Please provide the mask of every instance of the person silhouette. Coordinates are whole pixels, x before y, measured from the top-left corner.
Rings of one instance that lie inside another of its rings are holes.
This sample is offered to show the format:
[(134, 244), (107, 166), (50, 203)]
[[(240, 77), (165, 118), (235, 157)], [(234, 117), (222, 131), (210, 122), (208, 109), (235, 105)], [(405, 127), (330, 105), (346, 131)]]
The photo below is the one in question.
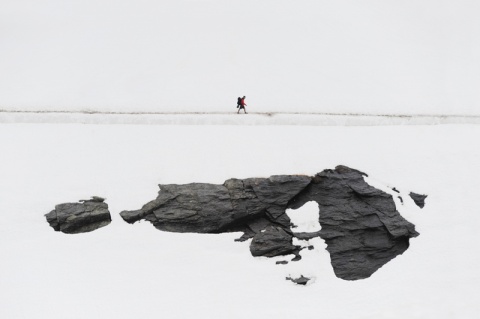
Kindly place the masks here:
[(245, 102), (246, 96), (243, 96), (239, 101), (239, 105), (240, 105), (238, 109), (237, 114), (239, 114), (240, 110), (243, 109), (245, 113), (246, 114), (247, 114), (245, 106), (247, 106), (247, 104)]

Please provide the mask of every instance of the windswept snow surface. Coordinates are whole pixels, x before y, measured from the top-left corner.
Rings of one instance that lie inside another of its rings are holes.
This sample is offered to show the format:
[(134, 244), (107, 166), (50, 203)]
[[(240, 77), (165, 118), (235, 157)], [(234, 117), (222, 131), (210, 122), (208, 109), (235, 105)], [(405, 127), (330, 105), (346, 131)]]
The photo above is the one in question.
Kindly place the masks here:
[[(120, 318), (298, 318), (455, 318), (476, 318), (480, 310), (477, 298), (480, 294), (480, 242), (477, 237), (480, 220), (478, 197), (480, 186), (480, 154), (476, 139), (480, 134), (480, 127), (466, 125), (363, 127), (239, 126), (163, 126), (52, 124), (1, 124), (0, 129), (0, 213), (0, 318)], [(316, 249), (302, 251), (303, 261), (276, 266), (275, 261), (284, 259), (252, 258), (247, 243), (233, 242), (239, 233), (212, 235), (163, 233), (144, 221), (130, 226), (117, 215), (121, 210), (138, 208), (156, 196), (159, 183), (184, 183), (197, 182), (220, 183), (229, 178), (263, 177), (278, 174), (313, 174), (342, 163), (370, 174), (368, 182), (398, 188), (406, 204), (398, 209), (417, 226), (420, 236), (411, 240), (411, 247), (365, 280), (345, 281), (335, 277), (324, 244), (320, 239), (310, 242)], [(92, 195), (107, 197), (113, 221), (110, 225), (90, 233), (71, 235), (54, 232), (43, 217), (57, 204), (87, 198)], [(407, 195), (409, 191), (428, 194), (425, 209), (419, 210)], [(284, 277), (301, 275), (314, 277), (314, 282), (304, 287), (295, 285)]]
[(14, 110), (72, 110), (197, 112), (201, 111), (222, 112), (234, 106), (238, 96), (247, 95), (248, 111), (267, 112), (299, 111), (304, 112), (391, 114), (443, 114), (480, 115), (480, 83), (480, 2), (473, 0), (363, 0), (304, 0), (300, 1), (284, 0), (88, 0), (76, 1), (54, 0), (1, 0), (0, 5), (0, 108)]

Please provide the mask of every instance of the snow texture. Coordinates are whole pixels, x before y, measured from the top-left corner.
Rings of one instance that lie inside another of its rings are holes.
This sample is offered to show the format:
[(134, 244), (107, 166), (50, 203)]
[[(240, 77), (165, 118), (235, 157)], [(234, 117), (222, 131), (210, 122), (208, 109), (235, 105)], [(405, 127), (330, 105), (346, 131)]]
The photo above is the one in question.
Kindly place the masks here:
[(388, 125), (426, 125), (449, 124), (480, 124), (480, 116), (443, 116), (425, 115), (421, 116), (415, 115), (382, 115), (348, 114), (304, 113), (257, 113), (251, 112), (247, 115), (232, 113), (135, 113), (103, 112), (37, 111), (0, 111), (0, 123), (67, 123), (100, 124), (173, 125), (284, 125), (307, 126), (365, 126)]
[[(479, 125), (480, 111), (480, 2), (471, 0), (380, 1), (194, 0), (95, 0), (73, 1), (49, 0), (1, 0), (0, 5), (0, 274), (0, 318), (96, 319), (101, 318), (304, 318), (455, 318), (478, 318), (480, 287), (480, 244), (478, 240), (480, 172)], [(301, 262), (275, 265), (281, 258), (251, 258), (247, 242), (233, 242), (240, 234), (183, 234), (160, 232), (144, 222), (132, 227), (121, 220), (118, 211), (136, 208), (156, 196), (156, 184), (200, 182), (220, 183), (229, 178), (286, 174), (313, 174), (341, 163), (369, 173), (368, 183), (393, 195), (399, 213), (414, 224), (422, 235), (410, 241), (410, 248), (368, 279), (351, 282), (335, 278), (323, 240), (295, 241), (295, 245), (314, 246), (314, 250), (303, 249)], [(113, 223), (91, 233), (68, 235), (52, 231), (44, 217), (56, 203), (73, 202), (94, 194), (107, 198)], [(248, 115), (234, 115), (236, 97), (246, 94)], [(420, 211), (408, 194), (414, 192), (428, 195), (425, 207)], [(312, 277), (306, 286), (297, 286), (284, 278)], [(402, 124), (450, 124), (434, 126), (395, 126)], [(35, 114), (22, 111), (58, 111), (62, 113)], [(126, 125), (122, 124), (170, 124), (166, 125)]]
[[(0, 161), (0, 207), (3, 217), (0, 221), (0, 318), (159, 318), (238, 318), (272, 316), (283, 318), (324, 316), (328, 318), (475, 318), (480, 311), (477, 298), (480, 293), (480, 243), (477, 239), (477, 229), (480, 222), (477, 193), (480, 188), (480, 154), (474, 138), (480, 134), (480, 127), (467, 125), (360, 127), (246, 126), (162, 126), (51, 124), (1, 124), (0, 131), (2, 154)], [(374, 186), (380, 185), (393, 196), (401, 214), (416, 226), (421, 236), (411, 240), (409, 249), (383, 267), (368, 279), (351, 282), (335, 278), (323, 241), (318, 238), (299, 244), (315, 246), (313, 250), (303, 249), (301, 262), (275, 265), (281, 258), (252, 258), (248, 249), (249, 242), (233, 242), (240, 234), (183, 234), (160, 232), (147, 223), (140, 223), (133, 227), (122, 220), (118, 214), (123, 209), (134, 209), (156, 196), (156, 184), (199, 182), (220, 183), (233, 176), (241, 178), (289, 173), (312, 174), (340, 163), (369, 172), (367, 181)], [(113, 222), (108, 226), (89, 233), (68, 235), (52, 231), (44, 217), (55, 204), (88, 197), (92, 194), (106, 197)], [(410, 191), (428, 194), (425, 207), (420, 210), (408, 195)], [(304, 287), (285, 280), (286, 277), (297, 278), (302, 275), (313, 279)], [(397, 194), (403, 197), (403, 206), (398, 199)]]

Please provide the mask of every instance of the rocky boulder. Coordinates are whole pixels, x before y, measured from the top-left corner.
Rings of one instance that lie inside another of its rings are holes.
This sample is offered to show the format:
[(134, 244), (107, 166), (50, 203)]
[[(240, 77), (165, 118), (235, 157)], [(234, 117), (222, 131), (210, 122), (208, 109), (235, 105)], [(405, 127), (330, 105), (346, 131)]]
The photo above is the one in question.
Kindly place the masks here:
[[(195, 183), (183, 185), (160, 185), (158, 197), (138, 210), (119, 213), (126, 222), (133, 223), (142, 219), (150, 221), (156, 228), (166, 231), (179, 232), (214, 233), (242, 231), (243, 235), (238, 240), (242, 241), (252, 238), (250, 249), (253, 256), (265, 256), (270, 257), (291, 254), (298, 256), (293, 260), (298, 260), (300, 248), (292, 244), (292, 238), (306, 240), (317, 237), (323, 238), (326, 242), (336, 276), (343, 279), (352, 280), (367, 278), (389, 261), (404, 252), (409, 246), (409, 239), (418, 236), (414, 225), (403, 218), (397, 211), (392, 196), (367, 184), (363, 178), (367, 174), (344, 166), (338, 166), (333, 170), (325, 170), (312, 177), (300, 175), (279, 175), (265, 178), (229, 179), (221, 185)], [(316, 201), (320, 207), (319, 221), (322, 228), (320, 232), (306, 233), (295, 233), (290, 229), (291, 221), (285, 212), (287, 208), (297, 209), (310, 201)]]
[(325, 170), (314, 177), (311, 184), (291, 201), (290, 207), (298, 208), (308, 201), (314, 200), (319, 204), (320, 212), (319, 222), (322, 228), (319, 234), (325, 241), (331, 257), (331, 262), (336, 276), (343, 279), (352, 280), (367, 278), (389, 261), (406, 250), (409, 246), (409, 239), (419, 235), (415, 230), (415, 226), (403, 218), (397, 211), (392, 196), (367, 184), (364, 179), (365, 173), (343, 166), (339, 166), (334, 170)]
[(216, 233), (235, 231), (243, 231), (248, 239), (271, 224), (279, 224), (288, 229), (290, 221), (285, 212), (289, 200), (296, 195), (310, 183), (311, 178), (307, 176), (295, 176), (281, 175), (268, 178), (234, 179), (227, 180), (223, 185), (196, 183), (181, 185), (159, 185), (160, 191), (156, 199), (146, 204), (139, 210), (120, 212), (121, 217), (128, 223), (133, 223), (142, 219), (148, 220), (157, 228), (161, 230), (176, 232)]
[(65, 203), (56, 205), (54, 210), (45, 215), (47, 221), (54, 230), (70, 234), (89, 232), (108, 225), (111, 221), (111, 216), (108, 210), (108, 205), (104, 203), (104, 199), (99, 197), (94, 196), (89, 200), (82, 200), (78, 203)]

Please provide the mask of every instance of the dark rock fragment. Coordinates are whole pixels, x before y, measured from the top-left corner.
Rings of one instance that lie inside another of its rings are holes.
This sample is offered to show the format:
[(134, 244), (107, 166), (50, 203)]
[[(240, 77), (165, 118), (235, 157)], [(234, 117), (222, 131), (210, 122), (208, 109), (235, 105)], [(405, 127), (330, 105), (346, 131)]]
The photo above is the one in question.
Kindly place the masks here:
[(302, 259), (302, 255), (301, 257), (300, 252), (302, 248), (300, 246), (298, 249), (293, 252), (294, 255), (295, 253), (295, 257), (290, 261), (298, 261)]
[(282, 261), (277, 261), (276, 264), (280, 264), (285, 265), (283, 264), (288, 264), (288, 261), (284, 260)]
[(253, 256), (262, 256), (271, 257), (283, 255), (294, 254), (298, 251), (300, 247), (292, 244), (292, 235), (288, 233), (282, 228), (273, 226), (269, 226), (265, 231), (258, 233), (254, 236), (250, 245), (250, 251)]
[(111, 221), (110, 213), (108, 210), (108, 205), (104, 203), (104, 199), (99, 197), (94, 196), (91, 200), (82, 200), (82, 203), (67, 203), (56, 205), (54, 210), (45, 215), (47, 221), (54, 230), (70, 234), (89, 232), (108, 225)]
[(425, 204), (425, 200), (428, 195), (423, 195), (411, 192), (410, 192), (409, 196), (410, 196), (418, 207), (423, 208)]
[(310, 279), (311, 278), (305, 277), (302, 274), (301, 277), (297, 278), (286, 277), (286, 280), (289, 280), (299, 285), (306, 285)]

